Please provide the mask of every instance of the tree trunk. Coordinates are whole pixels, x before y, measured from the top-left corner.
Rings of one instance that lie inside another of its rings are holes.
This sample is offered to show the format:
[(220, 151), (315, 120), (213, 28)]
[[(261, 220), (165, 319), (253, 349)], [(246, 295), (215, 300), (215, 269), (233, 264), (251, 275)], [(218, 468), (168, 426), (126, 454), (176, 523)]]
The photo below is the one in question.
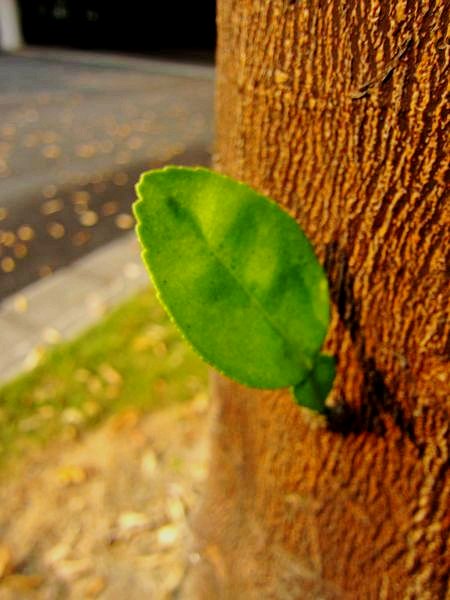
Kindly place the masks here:
[(331, 400), (340, 407), (336, 417), (325, 422), (294, 405), (287, 391), (266, 392), (248, 389), (215, 375), (213, 385), (212, 465), (204, 505), (196, 522), (199, 560), (196, 570), (199, 597), (241, 599), (438, 599), (448, 597), (450, 564), (449, 389), (449, 240), (450, 210), (448, 193), (449, 125), (449, 0), (416, 2), (409, 0), (326, 1), (278, 0), (218, 0), (217, 169), (254, 186), (283, 204), (305, 229), (328, 272), (333, 302), (333, 325), (325, 347), (336, 355), (340, 364)]

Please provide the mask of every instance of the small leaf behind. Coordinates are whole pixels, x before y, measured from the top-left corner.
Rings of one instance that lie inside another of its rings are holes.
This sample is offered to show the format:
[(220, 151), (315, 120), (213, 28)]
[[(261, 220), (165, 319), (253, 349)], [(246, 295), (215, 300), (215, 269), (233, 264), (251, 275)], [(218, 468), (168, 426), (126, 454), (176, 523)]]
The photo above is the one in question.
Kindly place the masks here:
[(293, 387), (293, 395), (296, 402), (298, 404), (319, 412), (326, 412), (325, 401), (331, 390), (336, 372), (336, 367), (335, 358), (331, 356), (320, 354), (317, 359), (313, 369), (306, 379)]
[(274, 202), (245, 185), (203, 168), (167, 167), (143, 174), (137, 186), (139, 201), (133, 206), (138, 223), (137, 231), (143, 250), (143, 257), (164, 305), (184, 335), (205, 360), (230, 377), (244, 384), (261, 388), (275, 388), (293, 385), (304, 379), (312, 368), (327, 331), (329, 319), (329, 298), (326, 278), (309, 242), (295, 221)]

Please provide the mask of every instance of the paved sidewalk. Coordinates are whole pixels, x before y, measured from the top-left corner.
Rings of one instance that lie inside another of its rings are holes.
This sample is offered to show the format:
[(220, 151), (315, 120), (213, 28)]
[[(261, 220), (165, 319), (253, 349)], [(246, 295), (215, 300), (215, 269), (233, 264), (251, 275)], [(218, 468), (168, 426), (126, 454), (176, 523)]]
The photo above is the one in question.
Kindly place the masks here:
[(95, 323), (107, 310), (135, 292), (149, 285), (149, 279), (140, 259), (138, 245), (135, 235), (130, 233), (82, 258), (51, 276), (28, 286), (19, 293), (9, 297), (0, 304), (0, 327), (1, 335), (0, 370), (0, 382), (7, 380), (24, 370), (35, 366), (44, 348), (64, 339), (68, 339)]

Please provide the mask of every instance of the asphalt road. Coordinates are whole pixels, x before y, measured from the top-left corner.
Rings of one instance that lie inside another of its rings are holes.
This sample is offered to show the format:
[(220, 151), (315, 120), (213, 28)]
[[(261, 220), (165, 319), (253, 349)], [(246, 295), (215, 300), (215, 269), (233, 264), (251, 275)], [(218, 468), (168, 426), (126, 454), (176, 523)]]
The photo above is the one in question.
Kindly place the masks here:
[(213, 69), (202, 66), (100, 56), (54, 51), (41, 51), (24, 55), (0, 55), (0, 300), (37, 279), (48, 275), (98, 246), (133, 228), (130, 206), (135, 197), (134, 185), (142, 171), (167, 164), (209, 164), (211, 149), (213, 113)]

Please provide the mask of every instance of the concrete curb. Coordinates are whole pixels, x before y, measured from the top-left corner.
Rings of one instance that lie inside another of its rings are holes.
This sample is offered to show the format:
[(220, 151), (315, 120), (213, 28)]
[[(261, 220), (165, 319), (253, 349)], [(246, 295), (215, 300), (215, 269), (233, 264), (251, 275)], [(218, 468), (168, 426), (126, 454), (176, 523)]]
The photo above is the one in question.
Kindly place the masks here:
[(213, 65), (196, 64), (143, 57), (133, 57), (117, 54), (103, 54), (86, 51), (69, 50), (62, 48), (27, 47), (10, 54), (20, 57), (20, 56), (53, 62), (70, 62), (89, 66), (132, 70), (154, 74), (211, 80), (215, 79), (215, 69)]
[(149, 285), (149, 279), (140, 258), (138, 244), (134, 234), (130, 233), (116, 240), (87, 255), (51, 276), (29, 285), (18, 293), (5, 299), (0, 304), (0, 328), (2, 340), (2, 351), (0, 355), (0, 381), (4, 382), (24, 370), (32, 368), (36, 365), (43, 348), (60, 341), (69, 339), (96, 322), (107, 310), (127, 297)]

